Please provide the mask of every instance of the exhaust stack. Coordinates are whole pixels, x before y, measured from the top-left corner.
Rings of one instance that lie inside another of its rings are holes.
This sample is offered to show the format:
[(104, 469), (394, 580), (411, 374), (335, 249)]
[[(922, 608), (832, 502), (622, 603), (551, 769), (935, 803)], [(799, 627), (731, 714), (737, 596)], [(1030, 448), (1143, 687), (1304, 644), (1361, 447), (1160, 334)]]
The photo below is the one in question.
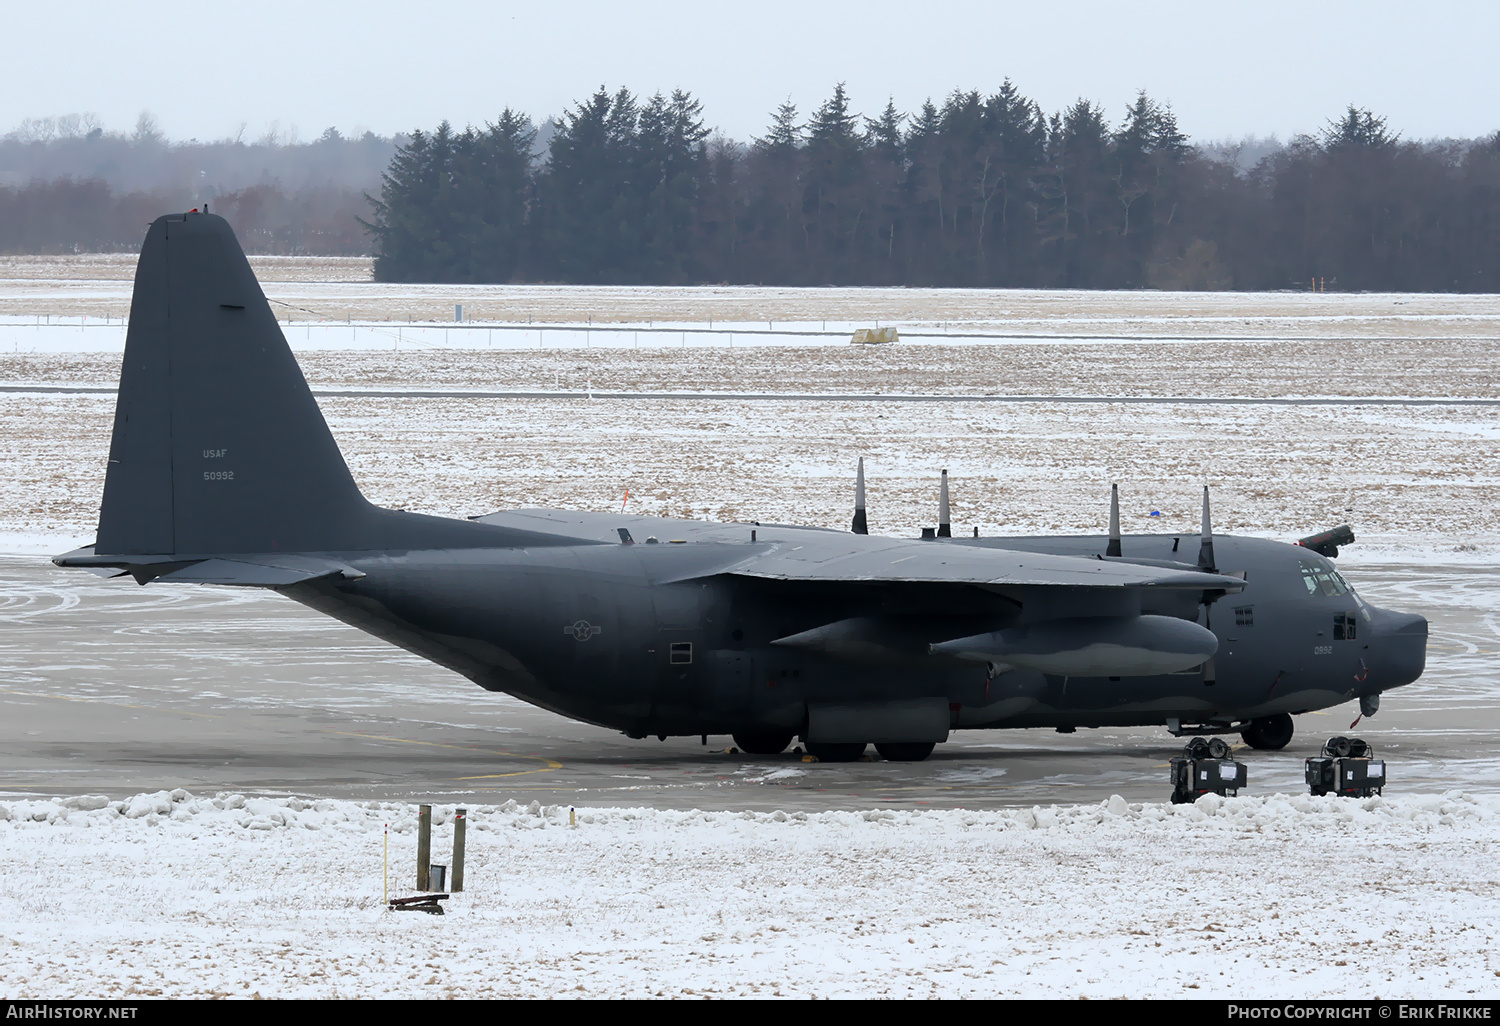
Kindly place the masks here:
[(1216, 569), (1211, 523), (1209, 489), (1205, 484), (1203, 491), (1200, 551), (1198, 557), (1198, 566), (1206, 572), (1215, 573)]
[(1112, 484), (1109, 521), (1109, 540), (1105, 556), (1118, 557), (1122, 556), (1122, 539), (1119, 518), (1119, 499), (1118, 484)]
[(939, 522), (937, 530), (937, 537), (947, 538), (951, 537), (951, 521), (948, 482), (948, 471), (944, 468), (941, 472), (939, 507)]
[(868, 535), (866, 512), (864, 467), (863, 457), (859, 457), (857, 468), (855, 506), (851, 529), (853, 533), (861, 535)]

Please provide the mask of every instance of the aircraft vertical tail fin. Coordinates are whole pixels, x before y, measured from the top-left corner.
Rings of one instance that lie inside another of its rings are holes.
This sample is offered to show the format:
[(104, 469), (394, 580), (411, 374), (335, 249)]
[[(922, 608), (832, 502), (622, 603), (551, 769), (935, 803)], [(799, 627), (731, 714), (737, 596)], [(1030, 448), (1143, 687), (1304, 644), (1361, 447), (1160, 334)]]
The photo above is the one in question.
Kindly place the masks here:
[(218, 216), (197, 212), (159, 217), (150, 227), (138, 264), (96, 547), (98, 554), (182, 554), (315, 551), (359, 547), (376, 511), (361, 495), (229, 224)]

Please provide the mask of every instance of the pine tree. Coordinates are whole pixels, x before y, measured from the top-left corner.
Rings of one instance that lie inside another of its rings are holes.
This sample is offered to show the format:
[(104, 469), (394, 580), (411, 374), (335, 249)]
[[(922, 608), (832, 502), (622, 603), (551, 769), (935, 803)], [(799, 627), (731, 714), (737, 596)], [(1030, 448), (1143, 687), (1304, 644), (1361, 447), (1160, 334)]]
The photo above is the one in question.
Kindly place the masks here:
[(372, 220), (360, 222), (375, 238), (377, 254), (374, 264), (375, 279), (383, 281), (427, 281), (442, 280), (441, 262), (433, 252), (434, 238), (441, 232), (440, 193), (447, 174), (446, 161), (449, 149), (449, 125), (445, 121), (431, 138), (419, 130), (413, 132), (408, 143), (398, 149), (382, 179), (381, 198), (366, 197), (373, 206)]
[(471, 150), (459, 181), (459, 203), (464, 215), (464, 227), (470, 237), (468, 274), (462, 281), (500, 283), (512, 281), (528, 257), (528, 222), (532, 199), (532, 149), (536, 134), (528, 117), (505, 107), (498, 119), (471, 139)]
[(946, 221), (940, 172), (942, 137), (942, 116), (930, 98), (925, 101), (914, 119), (906, 141), (908, 172), (905, 188), (907, 213), (904, 223), (908, 240), (906, 281), (913, 284), (938, 284), (946, 279), (941, 267), (943, 232)]
[[(897, 254), (898, 227), (901, 221), (903, 192), (907, 171), (906, 144), (902, 134), (902, 123), (907, 116), (898, 112), (891, 97), (878, 119), (866, 119), (865, 138), (867, 183), (872, 217), (877, 218), (874, 250), (866, 264), (867, 281), (893, 285), (901, 280)], [(905, 232), (899, 231), (904, 246)]]
[(795, 105), (789, 99), (777, 107), (766, 135), (755, 140), (746, 159), (746, 259), (752, 270), (751, 280), (798, 284), (806, 283), (807, 238), (802, 215), (803, 138)]
[(543, 209), (542, 232), (549, 274), (575, 282), (633, 282), (641, 279), (635, 260), (640, 251), (641, 205), (636, 131), (639, 108), (630, 93), (622, 88), (612, 96), (602, 87), (588, 100), (565, 114), (549, 145), (549, 160), (540, 184)]
[(636, 151), (638, 159), (638, 188), (642, 213), (640, 266), (648, 281), (680, 283), (696, 279), (698, 258), (694, 243), (694, 229), (700, 185), (707, 172), (706, 129), (702, 122), (701, 104), (683, 90), (674, 90), (670, 100), (657, 93), (642, 107), (639, 113)]
[(1039, 105), (1023, 96), (1008, 77), (985, 104), (986, 134), (998, 147), (998, 173), (992, 202), (987, 205), (987, 216), (981, 227), (986, 237), (995, 237), (998, 244), (985, 246), (989, 284), (1009, 286), (1036, 285), (1036, 266), (1035, 198), (1030, 183), (1035, 172), (1045, 161), (1046, 125)]
[(797, 108), (789, 99), (779, 105), (774, 115), (770, 129), (765, 137), (755, 140), (755, 146), (765, 152), (785, 156), (798, 150), (802, 143), (802, 129), (797, 124)]
[(809, 227), (811, 248), (815, 252), (822, 282), (848, 281), (856, 263), (862, 235), (872, 229), (862, 203), (864, 141), (858, 130), (859, 117), (852, 113), (843, 82), (837, 84), (833, 95), (816, 110), (807, 128), (806, 164), (802, 210)]
[(1322, 134), (1322, 146), (1329, 151), (1354, 150), (1384, 150), (1395, 146), (1399, 138), (1390, 134), (1386, 129), (1387, 118), (1376, 116), (1367, 109), (1358, 108), (1350, 103), (1343, 117), (1336, 121), (1331, 121)]

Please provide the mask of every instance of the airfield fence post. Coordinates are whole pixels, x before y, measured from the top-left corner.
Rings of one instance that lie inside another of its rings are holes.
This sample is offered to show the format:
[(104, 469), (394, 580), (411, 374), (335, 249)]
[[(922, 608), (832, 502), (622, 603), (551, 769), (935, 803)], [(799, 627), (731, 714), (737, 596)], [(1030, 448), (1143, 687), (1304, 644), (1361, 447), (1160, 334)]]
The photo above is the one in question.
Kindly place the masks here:
[(451, 891), (456, 893), (463, 890), (464, 857), (466, 824), (466, 809), (458, 808), (455, 813), (454, 838), (454, 846), (453, 850)]
[(432, 806), (424, 804), (419, 806), (419, 824), (417, 862), (417, 890), (426, 891), (429, 885), (429, 868), (430, 858)]

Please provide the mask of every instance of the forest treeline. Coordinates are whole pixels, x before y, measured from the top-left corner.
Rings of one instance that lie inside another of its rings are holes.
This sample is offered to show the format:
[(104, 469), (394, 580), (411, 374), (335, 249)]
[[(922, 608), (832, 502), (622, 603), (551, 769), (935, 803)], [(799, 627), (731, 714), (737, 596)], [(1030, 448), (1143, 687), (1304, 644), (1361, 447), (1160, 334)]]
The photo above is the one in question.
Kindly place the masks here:
[(1351, 106), (1318, 137), (1299, 137), (1246, 169), (1193, 148), (1169, 108), (1140, 93), (1115, 126), (1087, 99), (1049, 116), (1008, 81), (992, 95), (961, 91), (908, 115), (888, 104), (877, 118), (857, 116), (842, 85), (802, 123), (790, 102), (777, 110), (765, 135), (746, 147), (709, 136), (698, 102), (684, 92), (644, 99), (602, 89), (559, 119), (542, 160), (535, 160), (529, 119), (508, 109), (483, 129), (415, 131), (392, 159), (368, 225), (377, 240), (376, 278), (390, 281), (502, 282), (515, 280), (637, 284), (725, 283), (1276, 290), (1321, 279), (1334, 289), (1500, 291), (1500, 133), (1481, 141), (1441, 144), (1405, 143), (1374, 113)]
[[(156, 190), (115, 193), (102, 178), (81, 179), (63, 178), (48, 182), (36, 182), (17, 188), (0, 187), (0, 255), (138, 251), (150, 223), (163, 213), (188, 209), (204, 202), (185, 190)], [(261, 254), (368, 255), (372, 245), (359, 220), (368, 213), (369, 204), (364, 191), (337, 186), (308, 187), (288, 194), (279, 184), (257, 185), (211, 198), (209, 209), (228, 218), (246, 252)]]
[(317, 140), (168, 144), (146, 126), (129, 138), (79, 130), (66, 137), (0, 139), (0, 233), (0, 253), (134, 249), (152, 216), (210, 199), (253, 253), (375, 254), (376, 277), (386, 281), (931, 285), (935, 286), (1214, 289), (1296, 289), (1317, 278), (1334, 290), (1500, 291), (1500, 132), (1479, 141), (1405, 141), (1374, 113), (1351, 106), (1316, 136), (1300, 136), (1252, 160), (1230, 148), (1193, 145), (1169, 108), (1140, 93), (1115, 122), (1087, 99), (1049, 115), (1008, 81), (991, 95), (961, 91), (906, 113), (889, 104), (874, 118), (858, 114), (843, 86), (804, 118), (789, 101), (773, 113), (764, 136), (743, 144), (709, 132), (700, 104), (685, 91), (645, 98), (603, 89), (540, 128), (512, 109), (481, 128), (438, 127), (393, 139), (343, 137), (331, 129)]
[(30, 120), (0, 139), (0, 253), (112, 252), (137, 250), (149, 222), (164, 212), (188, 209), (206, 202), (229, 218), (246, 248), (256, 253), (344, 255), (369, 254), (372, 241), (358, 222), (371, 209), (365, 193), (378, 190), (381, 175), (404, 137), (389, 139), (367, 133), (347, 138), (331, 127), (309, 143), (274, 128), (255, 140), (168, 143), (146, 113), (131, 134), (106, 132), (89, 114)]

